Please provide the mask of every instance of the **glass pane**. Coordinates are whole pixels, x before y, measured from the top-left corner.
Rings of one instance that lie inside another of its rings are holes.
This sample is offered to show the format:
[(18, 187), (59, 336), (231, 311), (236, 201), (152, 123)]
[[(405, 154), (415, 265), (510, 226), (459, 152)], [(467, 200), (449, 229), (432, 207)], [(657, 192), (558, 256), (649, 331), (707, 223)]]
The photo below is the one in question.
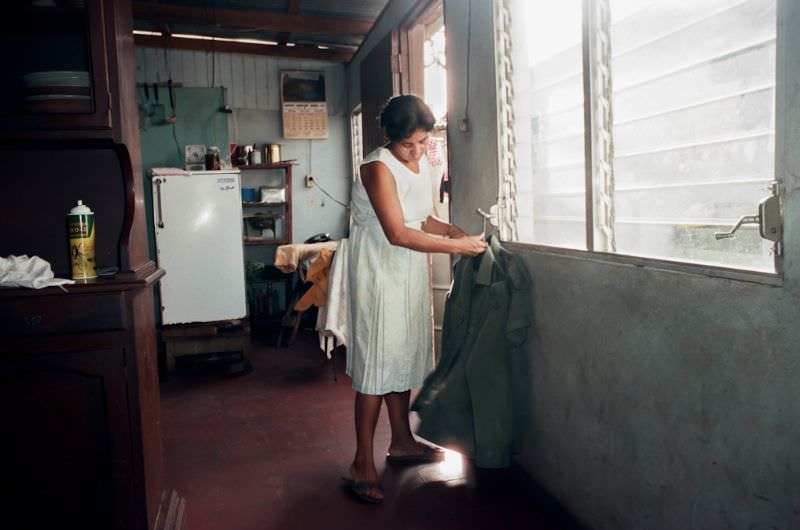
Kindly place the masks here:
[(352, 177), (355, 181), (359, 174), (359, 166), (363, 158), (362, 147), (362, 113), (359, 105), (351, 114), (350, 121), (352, 165)]
[(610, 0), (611, 13), (616, 229), (617, 252), (622, 253), (767, 271), (775, 271), (770, 242), (759, 239), (757, 227), (745, 226), (733, 239), (717, 241), (713, 232), (728, 230), (741, 215), (756, 215), (759, 201), (770, 194), (768, 189), (774, 175), (774, 113), (776, 0), (660, 0), (654, 1)]
[(520, 241), (582, 249), (586, 249), (584, 147), (581, 0), (563, 0), (559, 2), (520, 0), (510, 0), (510, 16), (514, 71), (514, 114), (516, 142), (518, 228)]
[(447, 105), (446, 96), (447, 92), (446, 81), (445, 29), (442, 18), (438, 18), (436, 22), (425, 27), (424, 56), (424, 99), (430, 107), (440, 127), (446, 125)]

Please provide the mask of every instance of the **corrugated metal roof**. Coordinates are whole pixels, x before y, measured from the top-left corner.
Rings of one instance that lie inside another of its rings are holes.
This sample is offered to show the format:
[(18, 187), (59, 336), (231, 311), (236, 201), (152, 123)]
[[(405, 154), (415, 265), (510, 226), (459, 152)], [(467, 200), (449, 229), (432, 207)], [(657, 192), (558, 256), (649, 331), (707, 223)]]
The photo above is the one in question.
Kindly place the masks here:
[[(134, 1), (135, 29), (228, 38), (249, 39), (290, 43), (306, 48), (310, 54), (318, 45), (351, 54), (355, 52), (389, 0), (204, 0), (164, 0), (157, 2)], [(279, 54), (279, 48), (264, 51)]]

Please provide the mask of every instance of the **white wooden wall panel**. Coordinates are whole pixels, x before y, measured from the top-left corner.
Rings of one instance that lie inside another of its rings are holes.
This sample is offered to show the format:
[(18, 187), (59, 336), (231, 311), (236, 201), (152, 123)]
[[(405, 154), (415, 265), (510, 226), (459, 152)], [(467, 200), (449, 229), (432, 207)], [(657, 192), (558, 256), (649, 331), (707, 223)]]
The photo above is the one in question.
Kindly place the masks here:
[(229, 55), (227, 56), (222, 56), (223, 60), (227, 63), (223, 70), (226, 74), (224, 81), (224, 86), (228, 87), (229, 92), (231, 95), (231, 103), (234, 108), (242, 108), (246, 106), (244, 101), (245, 85), (245, 81), (243, 77), (244, 69), (244, 57), (241, 55)]
[(258, 90), (255, 73), (256, 71), (256, 56), (248, 55), (243, 57), (244, 86), (251, 89), (244, 91), (244, 107), (249, 108), (257, 108), (256, 97)]
[(256, 61), (255, 68), (255, 88), (254, 92), (255, 96), (255, 108), (263, 109), (267, 109), (270, 100), (269, 97), (269, 87), (267, 69), (267, 61)]
[(186, 87), (199, 87), (222, 86), (227, 88), (228, 104), (234, 108), (278, 111), (279, 107), (279, 82), (281, 70), (320, 70), (325, 73), (329, 111), (331, 115), (344, 115), (346, 92), (344, 66), (338, 63), (319, 61), (286, 59), (264, 56), (202, 52), (203, 51), (169, 50), (165, 53), (163, 49), (147, 47), (136, 47), (135, 54), (137, 63), (136, 82), (165, 82), (169, 79)]

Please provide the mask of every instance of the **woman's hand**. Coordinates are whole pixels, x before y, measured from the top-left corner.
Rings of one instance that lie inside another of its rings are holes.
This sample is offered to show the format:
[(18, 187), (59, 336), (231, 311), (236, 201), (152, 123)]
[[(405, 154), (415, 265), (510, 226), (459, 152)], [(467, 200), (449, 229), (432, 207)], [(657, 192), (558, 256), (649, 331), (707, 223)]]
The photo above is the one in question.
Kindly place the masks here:
[(486, 251), (488, 247), (488, 245), (484, 238), (483, 234), (470, 236), (465, 234), (456, 240), (459, 242), (459, 249), (454, 253), (461, 255), (471, 257), (479, 255)]

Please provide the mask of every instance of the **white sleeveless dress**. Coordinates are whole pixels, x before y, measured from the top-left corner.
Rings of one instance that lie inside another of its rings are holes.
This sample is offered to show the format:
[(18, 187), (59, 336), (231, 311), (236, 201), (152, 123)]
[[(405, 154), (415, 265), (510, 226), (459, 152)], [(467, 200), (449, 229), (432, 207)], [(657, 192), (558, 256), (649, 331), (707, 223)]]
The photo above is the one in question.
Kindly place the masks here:
[[(389, 244), (359, 176), (353, 182), (351, 198), (352, 225), (349, 238), (348, 297), (348, 320), (347, 373), (352, 379), (353, 389), (364, 394), (381, 395), (391, 392), (401, 392), (421, 386), (432, 367), (432, 313), (430, 296), (428, 254)], [(415, 173), (402, 164), (387, 148), (381, 147), (365, 157), (361, 164), (377, 161), (384, 164), (394, 176), (406, 226), (418, 229), (433, 209), (430, 167), (424, 155), (420, 161), (420, 172)]]

